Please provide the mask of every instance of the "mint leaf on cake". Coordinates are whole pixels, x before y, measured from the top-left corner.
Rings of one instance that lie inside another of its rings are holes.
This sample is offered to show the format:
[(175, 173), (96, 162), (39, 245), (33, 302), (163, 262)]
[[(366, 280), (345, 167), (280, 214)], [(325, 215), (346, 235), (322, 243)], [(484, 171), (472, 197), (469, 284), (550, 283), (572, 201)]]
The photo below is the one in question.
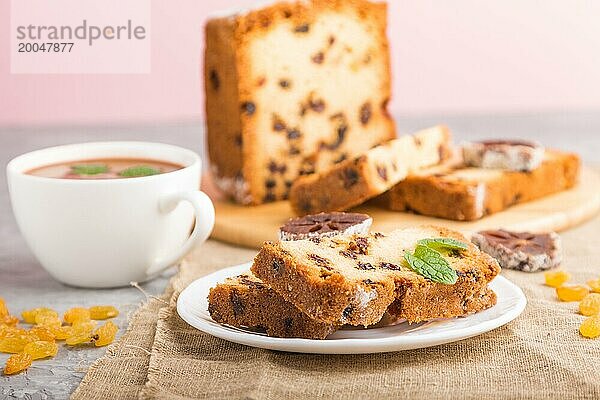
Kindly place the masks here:
[(437, 251), (429, 247), (422, 244), (417, 244), (413, 254), (406, 250), (404, 257), (410, 268), (415, 272), (435, 282), (447, 284), (455, 284), (458, 278), (455, 270), (451, 268), (449, 262)]
[(418, 241), (418, 245), (419, 244), (426, 246), (435, 250), (467, 250), (469, 245), (465, 243), (452, 238), (433, 238), (431, 239), (423, 239)]

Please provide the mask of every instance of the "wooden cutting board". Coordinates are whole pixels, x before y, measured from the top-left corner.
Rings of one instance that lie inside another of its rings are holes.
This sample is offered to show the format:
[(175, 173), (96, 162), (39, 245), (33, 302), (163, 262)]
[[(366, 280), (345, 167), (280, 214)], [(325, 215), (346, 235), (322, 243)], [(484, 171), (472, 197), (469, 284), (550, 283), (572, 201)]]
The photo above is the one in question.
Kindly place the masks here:
[[(581, 172), (580, 183), (572, 189), (534, 201), (514, 206), (502, 212), (488, 216), (476, 221), (464, 222), (447, 220), (407, 213), (390, 211), (371, 205), (358, 206), (353, 211), (369, 214), (373, 217), (373, 230), (385, 232), (404, 227), (426, 224), (436, 224), (467, 233), (478, 230), (502, 228), (510, 230), (538, 232), (551, 230), (556, 231), (565, 230), (592, 218), (600, 209), (600, 176), (590, 168), (584, 167)], [(293, 215), (287, 201), (281, 201), (253, 207), (239, 205), (223, 200), (215, 200), (216, 221), (212, 237), (219, 240), (251, 248), (259, 248), (265, 240), (277, 240), (278, 228)]]

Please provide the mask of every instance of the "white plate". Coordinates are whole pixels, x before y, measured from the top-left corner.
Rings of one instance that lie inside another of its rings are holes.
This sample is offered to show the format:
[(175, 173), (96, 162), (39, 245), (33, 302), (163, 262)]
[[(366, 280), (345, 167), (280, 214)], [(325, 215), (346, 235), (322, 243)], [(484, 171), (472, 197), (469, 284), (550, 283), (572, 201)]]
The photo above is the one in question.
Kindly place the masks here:
[(236, 276), (250, 269), (251, 262), (223, 269), (194, 281), (180, 295), (177, 302), (177, 310), (180, 316), (193, 327), (212, 335), (233, 342), (256, 347), (281, 351), (328, 354), (356, 354), (397, 351), (428, 347), (460, 340), (475, 336), (497, 328), (515, 319), (525, 308), (526, 298), (519, 288), (504, 277), (498, 276), (488, 285), (497, 293), (498, 301), (494, 307), (466, 317), (438, 320), (412, 325), (405, 323), (377, 328), (359, 329), (342, 329), (334, 333), (324, 340), (316, 340), (296, 338), (283, 338), (269, 337), (264, 334), (220, 324), (213, 321), (209, 315), (207, 298), (210, 288), (228, 277)]

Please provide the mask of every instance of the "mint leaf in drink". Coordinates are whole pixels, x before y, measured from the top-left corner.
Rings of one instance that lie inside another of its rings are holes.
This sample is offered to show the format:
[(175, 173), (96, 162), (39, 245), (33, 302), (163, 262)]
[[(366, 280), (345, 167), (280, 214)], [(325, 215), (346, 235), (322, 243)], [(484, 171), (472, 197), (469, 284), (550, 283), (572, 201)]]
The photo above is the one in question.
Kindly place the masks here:
[(436, 250), (468, 250), (468, 245), (460, 241), (450, 238), (433, 238), (429, 239), (420, 239), (417, 243)]
[(80, 164), (71, 166), (71, 173), (79, 175), (95, 175), (109, 172), (108, 166), (104, 164)]
[(406, 250), (404, 257), (410, 268), (415, 272), (435, 282), (447, 284), (454, 284), (457, 280), (457, 275), (455, 270), (451, 268), (449, 262), (437, 251), (431, 248), (421, 244), (417, 244), (413, 254)]
[(154, 175), (161, 173), (158, 169), (142, 165), (138, 165), (140, 166), (135, 166), (127, 168), (121, 171), (119, 175), (123, 177), (140, 177)]

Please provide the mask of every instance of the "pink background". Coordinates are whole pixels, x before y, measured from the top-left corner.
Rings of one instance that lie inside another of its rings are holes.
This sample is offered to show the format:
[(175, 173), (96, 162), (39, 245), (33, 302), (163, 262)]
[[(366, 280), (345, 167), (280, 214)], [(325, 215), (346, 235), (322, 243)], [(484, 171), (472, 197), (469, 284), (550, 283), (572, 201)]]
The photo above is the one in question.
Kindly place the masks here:
[[(600, 1), (587, 0), (507, 0), (503, 1), (481, 0), (390, 0), (389, 36), (392, 43), (394, 78), (393, 112), (405, 114), (446, 114), (500, 112), (524, 112), (548, 110), (600, 109)], [(168, 121), (202, 118), (203, 103), (200, 76), (200, 63), (203, 44), (202, 29), (207, 12), (253, 4), (255, 1), (233, 0), (205, 1), (195, 0), (152, 0), (152, 73), (136, 75), (11, 75), (9, 59), (9, 1), (2, 0), (0, 7), (0, 126)]]

